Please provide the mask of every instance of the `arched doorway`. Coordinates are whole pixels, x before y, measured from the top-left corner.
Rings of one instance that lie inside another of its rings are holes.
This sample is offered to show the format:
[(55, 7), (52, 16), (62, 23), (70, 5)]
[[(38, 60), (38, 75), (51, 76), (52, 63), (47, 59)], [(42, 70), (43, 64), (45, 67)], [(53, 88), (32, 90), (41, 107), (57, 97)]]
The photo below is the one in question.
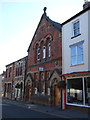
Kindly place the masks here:
[(25, 83), (25, 99), (26, 101), (30, 101), (32, 92), (32, 81), (30, 77), (28, 76)]
[(61, 91), (58, 87), (57, 84), (58, 86), (58, 81), (60, 81), (56, 78), (55, 78), (52, 80), (51, 87), (52, 85), (51, 89), (52, 87), (51, 91), (53, 98), (52, 96), (53, 100), (53, 104), (56, 106), (62, 107), (61, 106)]
[(15, 85), (14, 94), (15, 99), (17, 99), (17, 100), (21, 99), (21, 82), (17, 82)]

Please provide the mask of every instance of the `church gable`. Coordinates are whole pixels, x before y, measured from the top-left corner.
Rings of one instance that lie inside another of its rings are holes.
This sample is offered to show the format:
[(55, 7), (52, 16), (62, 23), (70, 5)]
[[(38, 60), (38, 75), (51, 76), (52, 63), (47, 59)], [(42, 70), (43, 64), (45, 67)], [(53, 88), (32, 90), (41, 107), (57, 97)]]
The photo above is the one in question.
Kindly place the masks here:
[[(44, 9), (44, 12), (41, 18), (36, 30), (32, 39), (30, 46), (29, 45), (28, 52), (31, 48), (30, 47), (33, 46), (35, 46), (36, 43), (40, 41), (42, 41), (43, 37), (44, 39), (46, 35), (49, 34), (53, 34), (55, 29), (59, 30), (60, 32), (61, 30), (61, 24), (58, 23), (51, 20), (46, 14), (46, 6)], [(35, 47), (33, 47), (33, 48), (34, 48)]]

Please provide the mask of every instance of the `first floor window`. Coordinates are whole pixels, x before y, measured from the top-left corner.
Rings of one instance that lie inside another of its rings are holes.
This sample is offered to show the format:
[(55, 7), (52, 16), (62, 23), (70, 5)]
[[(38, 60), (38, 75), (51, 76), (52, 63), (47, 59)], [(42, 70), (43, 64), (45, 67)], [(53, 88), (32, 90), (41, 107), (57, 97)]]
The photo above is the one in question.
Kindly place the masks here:
[(83, 56), (83, 44), (79, 44), (75, 46), (72, 46), (71, 49), (71, 65), (83, 64), (84, 63)]

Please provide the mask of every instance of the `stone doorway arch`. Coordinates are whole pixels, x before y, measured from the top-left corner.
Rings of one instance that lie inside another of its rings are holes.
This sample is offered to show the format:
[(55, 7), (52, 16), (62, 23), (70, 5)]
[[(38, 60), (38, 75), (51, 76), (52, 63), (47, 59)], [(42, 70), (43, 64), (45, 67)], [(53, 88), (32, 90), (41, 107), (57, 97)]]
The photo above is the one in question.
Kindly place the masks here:
[(31, 80), (30, 76), (28, 76), (25, 83), (25, 99), (26, 101), (30, 101), (32, 92), (32, 78)]
[(62, 103), (62, 96), (61, 89), (58, 88), (58, 84), (61, 80), (61, 78), (60, 78), (58, 73), (55, 71), (54, 72), (50, 79), (50, 83), (51, 93), (51, 104), (55, 106), (57, 106), (61, 108), (61, 103), (62, 105), (61, 101)]

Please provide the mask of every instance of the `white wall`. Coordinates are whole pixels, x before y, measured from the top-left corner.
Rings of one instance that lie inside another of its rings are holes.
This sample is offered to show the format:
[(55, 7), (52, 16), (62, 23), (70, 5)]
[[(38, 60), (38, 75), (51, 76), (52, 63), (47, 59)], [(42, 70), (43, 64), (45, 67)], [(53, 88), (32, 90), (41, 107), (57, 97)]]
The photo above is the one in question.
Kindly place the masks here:
[[(63, 24), (62, 31), (62, 73), (64, 74), (74, 72), (84, 71), (88, 71), (88, 12), (85, 12), (85, 13), (76, 18), (64, 25)], [(84, 52), (84, 63), (83, 65), (79, 65), (73, 66), (71, 68), (71, 56), (70, 58), (71, 54), (71, 51), (69, 46), (81, 41), (82, 41), (84, 40), (83, 48)], [(74, 22), (76, 20), (79, 19), (80, 21), (80, 31), (81, 35), (76, 37), (72, 39), (71, 40), (72, 34), (72, 22)], [(90, 38), (90, 35), (89, 36)]]
[(88, 69), (90, 72), (90, 11), (89, 9), (88, 16)]

